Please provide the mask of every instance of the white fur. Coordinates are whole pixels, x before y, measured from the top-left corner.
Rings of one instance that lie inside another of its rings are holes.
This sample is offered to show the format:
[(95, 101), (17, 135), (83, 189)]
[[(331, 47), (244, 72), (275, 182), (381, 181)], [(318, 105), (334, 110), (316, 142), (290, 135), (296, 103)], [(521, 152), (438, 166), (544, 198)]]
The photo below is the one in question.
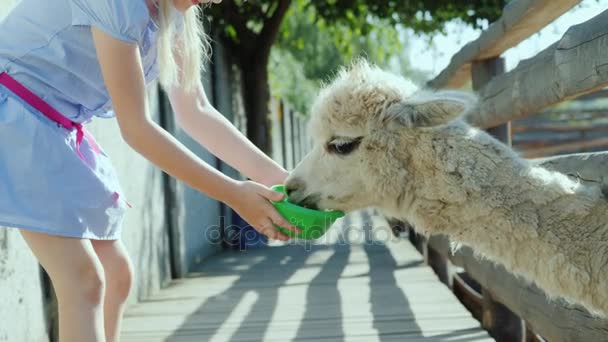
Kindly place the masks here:
[[(310, 132), (314, 134), (315, 147), (293, 171), (287, 183), (292, 190), (291, 199), (303, 202), (313, 199), (318, 206), (349, 211), (372, 206), (380, 208), (387, 216), (404, 219), (424, 234), (447, 234), (454, 243), (470, 246), (481, 256), (502, 264), (510, 271), (534, 282), (551, 297), (562, 297), (569, 301), (581, 304), (595, 314), (604, 316), (608, 315), (608, 202), (599, 188), (582, 184), (562, 174), (533, 166), (504, 145), (487, 134), (464, 123), (458, 116), (475, 104), (473, 95), (456, 92), (419, 92), (406, 80), (360, 61), (350, 69), (342, 71), (336, 80), (323, 89), (313, 107)], [(349, 155), (341, 156), (328, 152), (327, 145), (332, 139), (347, 140), (362, 137), (359, 147)]]

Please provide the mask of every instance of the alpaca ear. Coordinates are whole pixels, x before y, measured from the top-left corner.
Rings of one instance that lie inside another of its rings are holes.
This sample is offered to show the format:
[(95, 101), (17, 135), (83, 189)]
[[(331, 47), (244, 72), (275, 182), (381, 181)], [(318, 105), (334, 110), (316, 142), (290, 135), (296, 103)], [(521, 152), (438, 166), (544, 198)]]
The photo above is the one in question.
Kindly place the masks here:
[(423, 91), (414, 94), (404, 102), (400, 102), (393, 105), (386, 112), (385, 119), (396, 119), (402, 124), (410, 128), (421, 127), (431, 127), (449, 123), (461, 116), (472, 108), (476, 103), (477, 98), (473, 94), (459, 91), (443, 91), (431, 92)]

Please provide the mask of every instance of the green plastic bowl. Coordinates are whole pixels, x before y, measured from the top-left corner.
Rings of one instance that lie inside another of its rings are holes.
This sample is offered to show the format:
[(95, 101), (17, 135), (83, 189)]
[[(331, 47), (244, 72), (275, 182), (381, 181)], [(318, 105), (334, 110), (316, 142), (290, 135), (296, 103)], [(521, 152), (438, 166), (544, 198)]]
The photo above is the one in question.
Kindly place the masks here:
[(297, 234), (280, 226), (275, 225), (281, 232), (289, 236), (309, 240), (317, 239), (324, 235), (336, 220), (344, 216), (344, 212), (333, 210), (325, 210), (327, 211), (309, 209), (289, 202), (289, 200), (285, 190), (284, 185), (274, 185), (272, 189), (285, 195), (283, 201), (272, 202), (279, 213), (292, 224), (298, 227), (302, 230), (301, 234)]

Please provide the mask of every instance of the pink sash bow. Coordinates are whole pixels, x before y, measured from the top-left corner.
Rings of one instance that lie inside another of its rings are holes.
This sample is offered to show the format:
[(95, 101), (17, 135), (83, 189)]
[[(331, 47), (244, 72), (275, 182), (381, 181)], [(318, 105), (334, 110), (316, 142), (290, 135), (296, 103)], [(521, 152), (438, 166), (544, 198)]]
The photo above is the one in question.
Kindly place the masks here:
[[(76, 152), (82, 161), (86, 163), (87, 162), (80, 150), (81, 143), (85, 137), (94, 153), (99, 154), (101, 153), (101, 149), (91, 134), (84, 128), (82, 124), (73, 122), (64, 116), (39, 97), (24, 86), (8, 74), (3, 71), (0, 75), (0, 83), (41, 113), (51, 120), (59, 124), (63, 127), (69, 130), (76, 129)], [(119, 194), (115, 191), (114, 196), (115, 201), (119, 199)], [(130, 208), (131, 206), (127, 201), (127, 204)]]

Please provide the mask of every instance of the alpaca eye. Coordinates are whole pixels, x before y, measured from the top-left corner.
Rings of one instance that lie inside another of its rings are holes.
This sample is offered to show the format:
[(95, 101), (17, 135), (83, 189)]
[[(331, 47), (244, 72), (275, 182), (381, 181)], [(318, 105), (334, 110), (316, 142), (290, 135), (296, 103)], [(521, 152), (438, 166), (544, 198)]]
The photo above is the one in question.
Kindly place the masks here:
[(328, 144), (327, 148), (328, 152), (340, 155), (345, 155), (349, 154), (355, 150), (359, 145), (361, 141), (361, 138), (357, 138), (357, 139), (349, 141), (333, 141)]

